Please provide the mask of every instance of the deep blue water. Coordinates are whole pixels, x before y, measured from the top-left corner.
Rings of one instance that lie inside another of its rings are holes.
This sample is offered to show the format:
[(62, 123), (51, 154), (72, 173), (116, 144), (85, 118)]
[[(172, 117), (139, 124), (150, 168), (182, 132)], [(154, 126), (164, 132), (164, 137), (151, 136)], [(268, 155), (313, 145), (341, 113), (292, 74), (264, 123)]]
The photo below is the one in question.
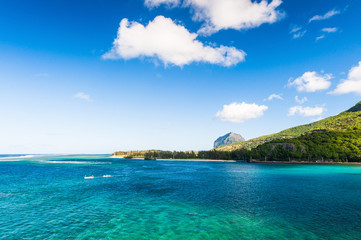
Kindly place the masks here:
[[(155, 161), (112, 159), (102, 156), (71, 156), (67, 157), (41, 156), (27, 159), (0, 159), (0, 239), (361, 239), (361, 166), (349, 166), (265, 164), (170, 161)], [(84, 179), (85, 175), (93, 175), (95, 179)], [(106, 174), (111, 174), (111, 178), (102, 178)]]

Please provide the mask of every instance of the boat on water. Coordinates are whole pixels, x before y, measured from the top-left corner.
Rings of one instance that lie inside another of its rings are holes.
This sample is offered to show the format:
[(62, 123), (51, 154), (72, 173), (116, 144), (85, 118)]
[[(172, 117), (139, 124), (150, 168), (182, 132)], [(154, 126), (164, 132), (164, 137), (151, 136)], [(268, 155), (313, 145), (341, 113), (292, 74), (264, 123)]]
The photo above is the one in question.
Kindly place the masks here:
[(111, 175), (103, 175), (103, 178), (112, 177)]
[(94, 179), (94, 176), (84, 176), (84, 179)]

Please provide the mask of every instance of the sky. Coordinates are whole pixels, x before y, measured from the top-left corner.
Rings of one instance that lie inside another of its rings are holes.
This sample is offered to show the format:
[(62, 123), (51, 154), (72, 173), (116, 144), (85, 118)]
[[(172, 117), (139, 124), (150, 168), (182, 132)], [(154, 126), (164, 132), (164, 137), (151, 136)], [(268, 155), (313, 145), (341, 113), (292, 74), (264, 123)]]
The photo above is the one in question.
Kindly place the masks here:
[(361, 100), (361, 22), (359, 13), (361, 0), (332, 0), (304, 1), (276, 0), (270, 1), (236, 0), (43, 0), (13, 0), (0, 2), (0, 154), (45, 153), (110, 153), (117, 151), (153, 149), (170, 150), (210, 150), (215, 139), (229, 132), (236, 132), (248, 139), (277, 132), (290, 127), (308, 123), (337, 114), (351, 107)]

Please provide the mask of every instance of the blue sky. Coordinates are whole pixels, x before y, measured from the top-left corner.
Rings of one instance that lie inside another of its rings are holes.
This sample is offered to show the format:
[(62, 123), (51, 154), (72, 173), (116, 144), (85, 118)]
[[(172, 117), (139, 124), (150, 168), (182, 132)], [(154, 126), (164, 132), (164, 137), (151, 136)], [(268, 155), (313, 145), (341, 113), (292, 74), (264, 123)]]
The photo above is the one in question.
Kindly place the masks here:
[(354, 0), (286, 1), (275, 0), (261, 3), (248, 0), (158, 0), (48, 1), (35, 1), (16, 0), (0, 2), (0, 153), (110, 153), (117, 150), (156, 149), (171, 150), (209, 150), (216, 138), (230, 131), (239, 133), (248, 139), (337, 114), (361, 100), (361, 23), (359, 15), (361, 1)]

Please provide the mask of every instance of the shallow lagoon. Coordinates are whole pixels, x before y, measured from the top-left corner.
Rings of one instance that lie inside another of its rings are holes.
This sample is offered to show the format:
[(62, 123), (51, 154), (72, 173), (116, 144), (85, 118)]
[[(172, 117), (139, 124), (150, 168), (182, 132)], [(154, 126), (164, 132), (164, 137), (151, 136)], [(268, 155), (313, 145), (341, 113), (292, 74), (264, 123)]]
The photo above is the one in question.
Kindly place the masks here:
[[(173, 239), (360, 239), (361, 225), (361, 166), (265, 164), (170, 161), (155, 161), (111, 159), (106, 156), (34, 156), (30, 158), (16, 158), (0, 162), (0, 239)], [(84, 179), (85, 175), (94, 175), (95, 179)], [(109, 178), (102, 178), (107, 174), (114, 176)]]

